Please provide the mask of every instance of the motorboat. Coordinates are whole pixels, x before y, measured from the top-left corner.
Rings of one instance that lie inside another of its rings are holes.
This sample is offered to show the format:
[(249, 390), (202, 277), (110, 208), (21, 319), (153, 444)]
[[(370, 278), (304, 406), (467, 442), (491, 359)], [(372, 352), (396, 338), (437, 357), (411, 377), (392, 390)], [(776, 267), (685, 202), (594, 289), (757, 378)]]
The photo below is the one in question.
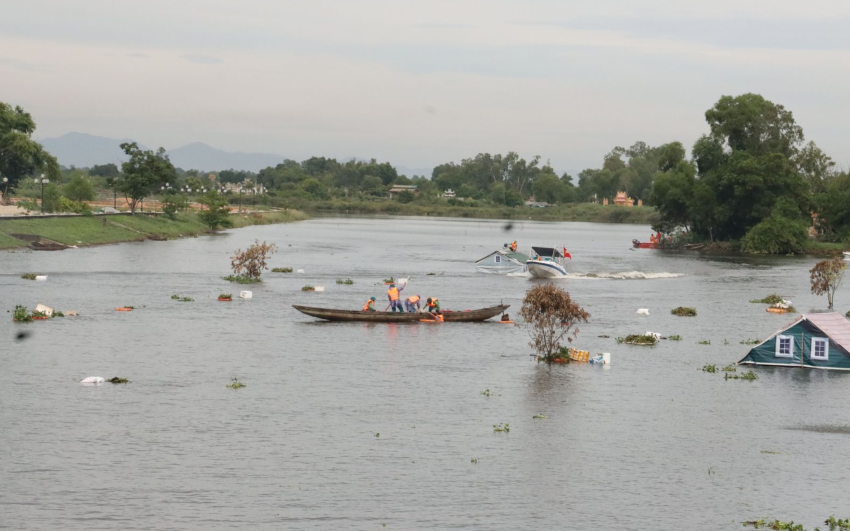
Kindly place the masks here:
[(532, 247), (532, 251), (531, 258), (526, 261), (526, 268), (528, 272), (532, 277), (541, 278), (564, 278), (567, 274), (564, 262), (564, 255), (558, 250), (554, 248), (538, 247)]

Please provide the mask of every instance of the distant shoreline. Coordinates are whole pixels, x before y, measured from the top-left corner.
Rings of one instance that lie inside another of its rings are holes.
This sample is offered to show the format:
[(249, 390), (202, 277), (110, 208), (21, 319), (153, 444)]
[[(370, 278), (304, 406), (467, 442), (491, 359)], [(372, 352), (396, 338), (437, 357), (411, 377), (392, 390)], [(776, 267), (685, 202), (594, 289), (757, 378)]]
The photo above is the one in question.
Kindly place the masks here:
[[(177, 239), (215, 233), (200, 221), (195, 212), (185, 212), (177, 215), (173, 220), (162, 214), (155, 216), (148, 215), (94, 216), (62, 216), (42, 218), (38, 216), (26, 218), (0, 219), (0, 250), (27, 249), (31, 242), (19, 237), (37, 237), (67, 245), (81, 247), (153, 240)], [(306, 213), (296, 210), (279, 210), (246, 214), (236, 214), (232, 216), (233, 228), (300, 221), (308, 219)]]

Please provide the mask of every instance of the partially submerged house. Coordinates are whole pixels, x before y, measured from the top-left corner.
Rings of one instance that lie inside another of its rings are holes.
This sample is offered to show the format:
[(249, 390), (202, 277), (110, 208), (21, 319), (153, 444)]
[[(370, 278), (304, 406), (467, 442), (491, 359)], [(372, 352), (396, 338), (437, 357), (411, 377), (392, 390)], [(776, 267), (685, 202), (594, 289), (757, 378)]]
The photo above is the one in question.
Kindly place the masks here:
[(801, 316), (754, 348), (738, 363), (741, 364), (841, 370), (850, 370), (850, 322), (841, 313), (820, 313)]
[(505, 274), (525, 271), (525, 264), (528, 259), (527, 255), (517, 252), (513, 252), (508, 248), (504, 248), (495, 251), (480, 259), (475, 262), (477, 271), (485, 273)]

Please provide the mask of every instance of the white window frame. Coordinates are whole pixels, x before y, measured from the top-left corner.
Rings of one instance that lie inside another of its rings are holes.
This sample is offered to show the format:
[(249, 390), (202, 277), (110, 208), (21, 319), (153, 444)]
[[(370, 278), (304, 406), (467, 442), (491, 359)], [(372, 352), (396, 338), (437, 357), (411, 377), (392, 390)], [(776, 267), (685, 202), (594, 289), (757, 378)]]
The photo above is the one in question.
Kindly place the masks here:
[[(780, 358), (794, 358), (794, 336), (788, 335), (777, 335), (776, 339), (775, 352), (775, 357)], [(790, 340), (790, 354), (785, 354), (781, 353), (781, 340), (786, 339)]]
[(495, 254), (495, 263), (500, 264), (501, 262), (501, 255), (497, 254), (496, 256)]
[[(829, 340), (825, 338), (812, 338), (811, 343), (811, 359), (819, 361), (828, 361), (829, 357)], [(816, 344), (823, 343), (824, 345), (824, 356), (816, 356)]]

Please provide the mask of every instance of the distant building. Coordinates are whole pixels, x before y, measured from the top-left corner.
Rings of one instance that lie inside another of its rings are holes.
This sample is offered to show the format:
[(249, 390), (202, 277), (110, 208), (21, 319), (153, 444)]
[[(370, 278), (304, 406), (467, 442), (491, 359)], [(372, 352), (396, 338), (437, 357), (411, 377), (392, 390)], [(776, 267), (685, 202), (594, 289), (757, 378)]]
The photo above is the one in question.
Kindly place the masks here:
[(447, 199), (454, 198), (456, 197), (456, 193), (451, 189), (447, 189), (442, 195), (442, 197)]
[(625, 191), (618, 191), (614, 200), (614, 204), (617, 206), (634, 206), (634, 200), (630, 197), (628, 197)]
[(414, 195), (418, 195), (417, 186), (413, 185), (393, 185), (391, 189), (387, 192), (390, 199), (393, 199), (397, 196), (403, 192), (407, 191), (413, 193)]

